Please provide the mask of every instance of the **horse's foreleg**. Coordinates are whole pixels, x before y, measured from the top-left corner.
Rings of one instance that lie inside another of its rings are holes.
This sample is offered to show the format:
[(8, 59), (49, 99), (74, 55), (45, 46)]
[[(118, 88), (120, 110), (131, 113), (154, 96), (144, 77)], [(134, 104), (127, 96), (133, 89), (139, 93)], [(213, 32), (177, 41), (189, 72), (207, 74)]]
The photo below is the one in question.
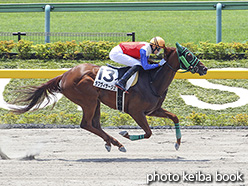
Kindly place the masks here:
[(145, 113), (144, 115), (143, 113), (139, 114), (135, 113), (137, 114), (132, 114), (132, 115), (130, 114), (132, 117), (136, 122), (145, 132), (145, 134), (141, 135), (129, 135), (127, 131), (123, 131), (118, 134), (122, 135), (124, 137), (133, 141), (136, 140), (148, 138), (152, 135), (152, 131), (151, 130), (146, 119)]
[(179, 121), (178, 117), (174, 114), (162, 108), (159, 108), (159, 109), (148, 115), (150, 116), (163, 117), (171, 119), (174, 123), (176, 131), (177, 144), (176, 142), (175, 146), (176, 150), (178, 150), (181, 143), (181, 133), (180, 128)]
[(171, 119), (174, 123), (179, 123), (179, 121), (178, 117), (174, 114), (162, 108), (160, 108), (156, 110), (147, 116), (149, 116), (162, 117)]

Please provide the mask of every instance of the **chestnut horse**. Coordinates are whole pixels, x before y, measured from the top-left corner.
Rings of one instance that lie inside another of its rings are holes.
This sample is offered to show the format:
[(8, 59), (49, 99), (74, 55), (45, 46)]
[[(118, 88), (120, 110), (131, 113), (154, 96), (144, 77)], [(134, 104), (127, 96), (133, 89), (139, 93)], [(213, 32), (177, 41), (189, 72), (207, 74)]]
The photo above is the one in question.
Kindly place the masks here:
[[(129, 94), (125, 94), (124, 112), (128, 113), (145, 132), (143, 135), (130, 135), (125, 131), (120, 132), (121, 135), (131, 140), (146, 139), (152, 135), (152, 132), (147, 121), (146, 116), (152, 116), (170, 118), (175, 123), (177, 141), (174, 148), (178, 149), (181, 141), (181, 134), (179, 126), (179, 121), (176, 115), (160, 107), (165, 99), (169, 85), (170, 85), (178, 69), (184, 69), (200, 75), (206, 75), (207, 69), (187, 48), (183, 47), (177, 43), (177, 48), (170, 48), (168, 47), (164, 49), (164, 58), (168, 61), (164, 65), (156, 69), (146, 71), (142, 69), (139, 72), (139, 76), (137, 84), (129, 89)], [(14, 112), (19, 113), (23, 113), (33, 109), (38, 109), (46, 97), (49, 101), (49, 94), (54, 95), (54, 93), (59, 92), (63, 94), (67, 98), (81, 107), (83, 111), (83, 116), (80, 127), (95, 134), (100, 137), (106, 142), (105, 147), (109, 152), (111, 149), (111, 144), (118, 147), (120, 151), (125, 152), (126, 150), (122, 144), (114, 138), (102, 130), (100, 122), (100, 102), (116, 110), (116, 92), (95, 87), (93, 84), (100, 66), (89, 64), (81, 64), (74, 67), (62, 75), (58, 76), (39, 86), (32, 86), (22, 91), (22, 95), (26, 95), (20, 100), (16, 102), (25, 102), (27, 106), (13, 109)]]

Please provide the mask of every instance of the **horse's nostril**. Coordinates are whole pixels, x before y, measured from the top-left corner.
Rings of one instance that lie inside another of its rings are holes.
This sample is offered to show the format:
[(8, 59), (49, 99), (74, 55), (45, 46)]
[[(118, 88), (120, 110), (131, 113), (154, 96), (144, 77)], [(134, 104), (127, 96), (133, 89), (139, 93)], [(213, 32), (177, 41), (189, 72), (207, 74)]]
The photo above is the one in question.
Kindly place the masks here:
[(202, 71), (203, 75), (207, 74), (208, 67), (207, 69), (207, 67), (203, 67)]

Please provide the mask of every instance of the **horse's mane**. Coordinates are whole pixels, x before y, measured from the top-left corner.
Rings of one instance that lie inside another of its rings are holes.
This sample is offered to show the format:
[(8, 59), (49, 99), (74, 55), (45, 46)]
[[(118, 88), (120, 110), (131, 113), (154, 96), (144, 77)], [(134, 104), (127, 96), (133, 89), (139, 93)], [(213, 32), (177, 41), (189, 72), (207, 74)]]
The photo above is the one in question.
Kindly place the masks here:
[[(164, 54), (166, 57), (166, 59), (168, 59), (172, 53), (177, 49), (173, 47), (166, 47), (164, 50)], [(157, 62), (155, 62), (151, 59), (148, 59), (148, 62), (151, 64), (157, 64)]]
[(164, 56), (165, 54), (168, 60), (169, 56), (177, 49), (174, 47), (166, 47), (164, 50)]

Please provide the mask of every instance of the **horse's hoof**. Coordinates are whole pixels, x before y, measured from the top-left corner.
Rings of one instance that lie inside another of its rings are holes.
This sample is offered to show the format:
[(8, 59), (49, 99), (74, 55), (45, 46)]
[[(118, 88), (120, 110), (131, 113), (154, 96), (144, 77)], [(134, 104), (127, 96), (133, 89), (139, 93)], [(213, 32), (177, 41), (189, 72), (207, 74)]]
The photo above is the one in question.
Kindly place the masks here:
[(118, 133), (124, 137), (129, 134), (128, 133), (127, 131), (120, 131), (122, 132)]
[(119, 151), (124, 152), (126, 152), (126, 150), (124, 146), (120, 147), (119, 146)]
[(180, 146), (178, 143), (175, 143), (175, 149), (178, 150)]
[(111, 150), (111, 146), (110, 146), (106, 144), (105, 143), (105, 147), (108, 152), (112, 151)]

